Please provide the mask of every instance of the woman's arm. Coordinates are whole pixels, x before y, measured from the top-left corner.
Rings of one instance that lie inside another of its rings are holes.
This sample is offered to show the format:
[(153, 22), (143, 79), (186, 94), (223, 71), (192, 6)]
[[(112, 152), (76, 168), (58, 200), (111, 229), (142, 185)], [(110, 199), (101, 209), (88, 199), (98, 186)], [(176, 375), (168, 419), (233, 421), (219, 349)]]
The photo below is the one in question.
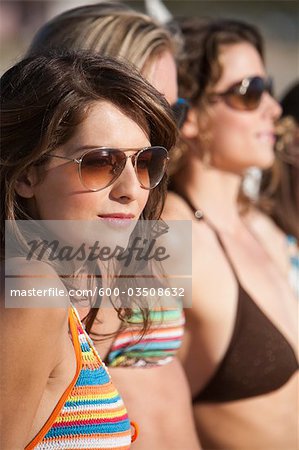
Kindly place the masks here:
[[(57, 363), (61, 338), (67, 329), (66, 325), (68, 312), (66, 308), (42, 308), (43, 297), (39, 298), (41, 305), (35, 308), (7, 308), (2, 297), (0, 322), (1, 336), (1, 403), (0, 414), (1, 418), (0, 449), (5, 450), (12, 450), (24, 449), (32, 437), (30, 433), (35, 417), (49, 377)], [(45, 280), (27, 279), (16, 279), (14, 285), (16, 289), (29, 289), (33, 287), (40, 288), (45, 287)], [(16, 272), (20, 273), (20, 262), (17, 261)], [(29, 269), (36, 274), (33, 262)], [(25, 306), (27, 299), (25, 295), (22, 300)], [(55, 278), (50, 282), (57, 285)], [(45, 270), (52, 272), (50, 267)]]

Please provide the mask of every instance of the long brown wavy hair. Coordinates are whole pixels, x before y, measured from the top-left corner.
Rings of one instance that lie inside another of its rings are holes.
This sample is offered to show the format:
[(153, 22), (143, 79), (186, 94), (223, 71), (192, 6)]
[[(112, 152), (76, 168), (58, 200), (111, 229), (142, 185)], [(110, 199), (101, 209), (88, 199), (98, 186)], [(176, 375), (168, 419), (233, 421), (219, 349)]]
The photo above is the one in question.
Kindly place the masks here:
[[(176, 138), (176, 127), (168, 104), (162, 96), (132, 68), (110, 58), (84, 53), (73, 52), (64, 54), (53, 54), (26, 58), (7, 71), (3, 76), (1, 82), (1, 164), (0, 168), (1, 186), (1, 205), (0, 209), (1, 231), (1, 256), (4, 257), (4, 234), (5, 220), (10, 220), (12, 224), (17, 220), (32, 219), (25, 199), (16, 194), (15, 188), (17, 181), (27, 169), (34, 165), (39, 164), (41, 176), (47, 163), (47, 155), (56, 148), (66, 143), (74, 134), (77, 127), (88, 114), (89, 108), (95, 102), (101, 100), (109, 101), (141, 127), (148, 136), (152, 145), (161, 145), (169, 150), (174, 146)], [(159, 218), (163, 207), (166, 193), (167, 179), (166, 174), (159, 185), (151, 191), (140, 220), (154, 220)], [(129, 317), (131, 313), (130, 309), (116, 308), (121, 319)], [(98, 310), (91, 310), (86, 322), (90, 328)], [(143, 310), (145, 318), (148, 312)]]

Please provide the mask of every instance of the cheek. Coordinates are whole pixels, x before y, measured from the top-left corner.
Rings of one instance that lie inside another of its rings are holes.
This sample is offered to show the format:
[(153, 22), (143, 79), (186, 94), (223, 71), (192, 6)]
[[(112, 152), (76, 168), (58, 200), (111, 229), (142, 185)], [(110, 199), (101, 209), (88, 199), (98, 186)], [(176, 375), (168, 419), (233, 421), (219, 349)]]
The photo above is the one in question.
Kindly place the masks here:
[(222, 119), (215, 120), (211, 129), (211, 141), (210, 147), (214, 162), (219, 164), (231, 160), (242, 157), (242, 154), (246, 154), (246, 147), (248, 150), (248, 147), (250, 136), (248, 129), (243, 123), (238, 123), (230, 118), (220, 118)]
[(266, 168), (272, 165), (274, 154), (272, 145), (263, 145), (258, 139), (256, 135), (258, 128), (258, 123), (256, 126), (253, 116), (250, 117), (245, 113), (241, 115), (233, 113), (214, 120), (211, 141), (211, 152), (213, 156), (213, 161), (216, 166), (222, 168), (229, 168), (242, 170), (252, 166), (257, 166), (261, 168)]
[(166, 80), (165, 86), (166, 84), (165, 91), (165, 97), (168, 102), (170, 105), (176, 102), (176, 101), (178, 97), (178, 90), (177, 81), (175, 76), (174, 76), (170, 79)]
[(138, 197), (139, 215), (140, 216), (147, 203), (149, 197), (150, 191), (143, 189), (141, 189)]
[(94, 193), (90, 192), (86, 192), (77, 179), (77, 174), (59, 173), (58, 171), (46, 174), (42, 182), (38, 183), (35, 189), (33, 201), (38, 214), (38, 218), (42, 220), (61, 220), (65, 219), (74, 220), (86, 217), (88, 219), (92, 212), (93, 212), (92, 205), (94, 205)]
[[(57, 192), (57, 196), (55, 196), (55, 192), (52, 191), (52, 193), (36, 196), (35, 200), (36, 202), (36, 208), (39, 212), (39, 218), (43, 220), (88, 220), (94, 218), (100, 211), (96, 210), (96, 205), (94, 193), (78, 193), (62, 191)], [(97, 197), (97, 201), (99, 201), (98, 196)], [(101, 202), (102, 205), (105, 202)]]
[(252, 122), (250, 122), (246, 116), (240, 116), (240, 113), (234, 115), (233, 111), (228, 111), (228, 114), (215, 117), (212, 127), (213, 128), (212, 133), (220, 146), (221, 144), (230, 146), (234, 144), (235, 145), (248, 145), (250, 139), (253, 135), (253, 129)]

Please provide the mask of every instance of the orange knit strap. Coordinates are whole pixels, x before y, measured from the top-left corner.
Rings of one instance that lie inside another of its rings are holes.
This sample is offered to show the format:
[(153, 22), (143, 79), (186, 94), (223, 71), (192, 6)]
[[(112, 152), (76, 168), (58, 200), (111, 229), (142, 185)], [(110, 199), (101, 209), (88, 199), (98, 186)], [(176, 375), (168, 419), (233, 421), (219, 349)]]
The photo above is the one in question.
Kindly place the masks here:
[[(133, 433), (131, 438), (131, 442), (134, 442), (137, 438), (139, 434), (139, 428), (137, 423), (133, 421), (130, 421), (130, 424), (133, 429), (134, 427), (134, 433)], [(132, 429), (131, 431), (133, 431)]]

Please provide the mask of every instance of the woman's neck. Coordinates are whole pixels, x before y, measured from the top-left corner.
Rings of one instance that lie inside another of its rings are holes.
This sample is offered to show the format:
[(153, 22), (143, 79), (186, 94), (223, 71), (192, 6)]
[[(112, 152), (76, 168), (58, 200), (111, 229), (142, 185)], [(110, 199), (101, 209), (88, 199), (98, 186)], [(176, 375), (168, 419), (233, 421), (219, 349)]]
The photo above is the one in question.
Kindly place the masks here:
[(223, 171), (213, 167), (206, 167), (198, 158), (192, 158), (177, 176), (175, 185), (177, 193), (189, 199), (195, 208), (201, 209), (210, 221), (220, 230), (226, 231), (231, 233), (235, 230), (240, 222), (240, 218), (238, 204), (238, 197), (241, 181), (240, 175), (235, 174)]

